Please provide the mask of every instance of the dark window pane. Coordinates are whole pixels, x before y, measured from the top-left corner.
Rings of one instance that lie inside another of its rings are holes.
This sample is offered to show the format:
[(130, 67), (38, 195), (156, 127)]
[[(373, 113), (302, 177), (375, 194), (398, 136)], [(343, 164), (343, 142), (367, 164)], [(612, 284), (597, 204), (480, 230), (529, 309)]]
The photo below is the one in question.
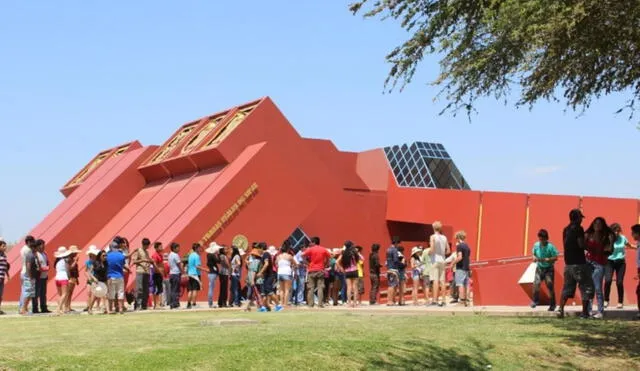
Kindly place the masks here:
[(443, 145), (439, 143), (438, 142), (437, 147), (438, 149), (443, 150), (445, 149)]

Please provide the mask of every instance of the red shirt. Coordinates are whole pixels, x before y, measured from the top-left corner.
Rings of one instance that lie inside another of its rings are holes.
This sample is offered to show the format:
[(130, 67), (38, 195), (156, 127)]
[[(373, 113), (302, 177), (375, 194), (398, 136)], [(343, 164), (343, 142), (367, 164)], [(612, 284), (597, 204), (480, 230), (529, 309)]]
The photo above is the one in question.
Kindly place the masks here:
[(590, 239), (586, 239), (587, 250), (586, 257), (588, 261), (596, 262), (601, 265), (607, 265), (607, 257), (604, 251), (604, 246), (600, 242)]
[(330, 258), (330, 253), (322, 246), (318, 245), (311, 247), (304, 252), (303, 256), (309, 260), (308, 271), (311, 272), (320, 272), (324, 271), (325, 266), (325, 262)]
[[(164, 267), (163, 263), (163, 259), (161, 254), (154, 250), (151, 254), (151, 256), (150, 256), (152, 261), (155, 262), (157, 267)], [(161, 272), (157, 271), (155, 273), (159, 274), (163, 274), (165, 272)]]

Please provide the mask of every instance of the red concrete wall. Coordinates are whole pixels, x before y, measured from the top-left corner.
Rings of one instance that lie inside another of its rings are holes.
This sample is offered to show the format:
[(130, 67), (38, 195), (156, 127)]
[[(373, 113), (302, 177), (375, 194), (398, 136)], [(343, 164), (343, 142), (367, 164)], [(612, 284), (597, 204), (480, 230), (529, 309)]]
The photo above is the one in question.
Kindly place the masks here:
[(524, 250), (525, 228), (527, 198), (527, 194), (493, 192), (482, 192), (482, 199), (483, 210), (482, 221), (482, 231), (480, 243), (479, 260), (487, 260), (505, 257), (511, 257), (522, 256)]
[(388, 170), (389, 172), (388, 162), (382, 149), (376, 149), (359, 153), (356, 164), (356, 171), (359, 176), (371, 191), (386, 191), (388, 186)]
[(549, 195), (531, 194), (529, 197), (529, 228), (527, 250), (527, 255), (531, 255), (534, 243), (538, 241), (537, 234), (540, 229), (546, 229), (549, 233), (551, 242), (561, 251), (563, 247), (562, 234), (563, 229), (568, 225), (569, 221), (568, 215), (570, 210), (578, 207), (581, 199), (577, 196), (567, 196)]

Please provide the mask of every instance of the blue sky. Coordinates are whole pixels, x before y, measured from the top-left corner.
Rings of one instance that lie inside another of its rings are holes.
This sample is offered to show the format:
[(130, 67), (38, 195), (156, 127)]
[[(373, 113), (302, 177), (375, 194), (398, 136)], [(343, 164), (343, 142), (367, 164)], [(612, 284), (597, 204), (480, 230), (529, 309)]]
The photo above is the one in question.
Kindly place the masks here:
[(471, 123), (463, 116), (437, 116), (444, 103), (432, 101), (438, 90), (427, 83), (439, 72), (434, 59), (425, 62), (411, 85), (403, 93), (381, 94), (388, 67), (383, 56), (407, 36), (396, 23), (362, 19), (348, 12), (348, 1), (284, 1), (254, 2), (168, 1), (103, 2), (4, 1), (0, 7), (0, 134), (3, 140), (0, 146), (0, 234), (10, 240), (20, 238), (63, 199), (58, 189), (99, 151), (137, 138), (144, 144), (160, 144), (185, 121), (269, 94), (303, 136), (332, 139), (340, 149), (356, 151), (417, 140), (443, 142), (473, 189), (543, 193), (638, 197), (640, 178), (633, 166), (640, 133), (626, 115), (614, 115), (625, 96), (608, 97), (594, 103), (584, 115), (564, 111), (563, 105), (542, 103), (531, 111), (489, 100), (481, 101)]

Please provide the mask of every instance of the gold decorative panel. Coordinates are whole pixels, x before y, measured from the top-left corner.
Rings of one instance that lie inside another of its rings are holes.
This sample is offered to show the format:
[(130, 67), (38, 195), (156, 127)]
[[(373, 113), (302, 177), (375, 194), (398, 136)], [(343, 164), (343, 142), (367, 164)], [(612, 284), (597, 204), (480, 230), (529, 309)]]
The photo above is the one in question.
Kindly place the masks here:
[(126, 146), (125, 146), (118, 148), (112, 156), (113, 157), (117, 157), (124, 153), (129, 147), (128, 145)]
[(159, 153), (155, 155), (149, 163), (152, 164), (159, 162), (163, 160), (187, 137), (189, 133), (195, 129), (196, 125), (195, 124), (184, 128), (177, 134), (173, 137), (169, 143), (165, 145), (165, 146)]
[(73, 179), (68, 183), (67, 187), (75, 186), (83, 182), (87, 176), (101, 164), (107, 157), (109, 153), (105, 152), (100, 154), (87, 166)]
[(215, 136), (206, 146), (207, 147), (213, 146), (218, 144), (224, 140), (237, 126), (241, 124), (244, 120), (253, 110), (258, 104), (256, 104), (251, 106), (243, 108), (236, 112), (234, 116)]
[(191, 151), (201, 143), (206, 137), (212, 131), (218, 126), (220, 122), (224, 119), (225, 115), (221, 115), (210, 119), (208, 123), (183, 147), (180, 154), (185, 154)]

